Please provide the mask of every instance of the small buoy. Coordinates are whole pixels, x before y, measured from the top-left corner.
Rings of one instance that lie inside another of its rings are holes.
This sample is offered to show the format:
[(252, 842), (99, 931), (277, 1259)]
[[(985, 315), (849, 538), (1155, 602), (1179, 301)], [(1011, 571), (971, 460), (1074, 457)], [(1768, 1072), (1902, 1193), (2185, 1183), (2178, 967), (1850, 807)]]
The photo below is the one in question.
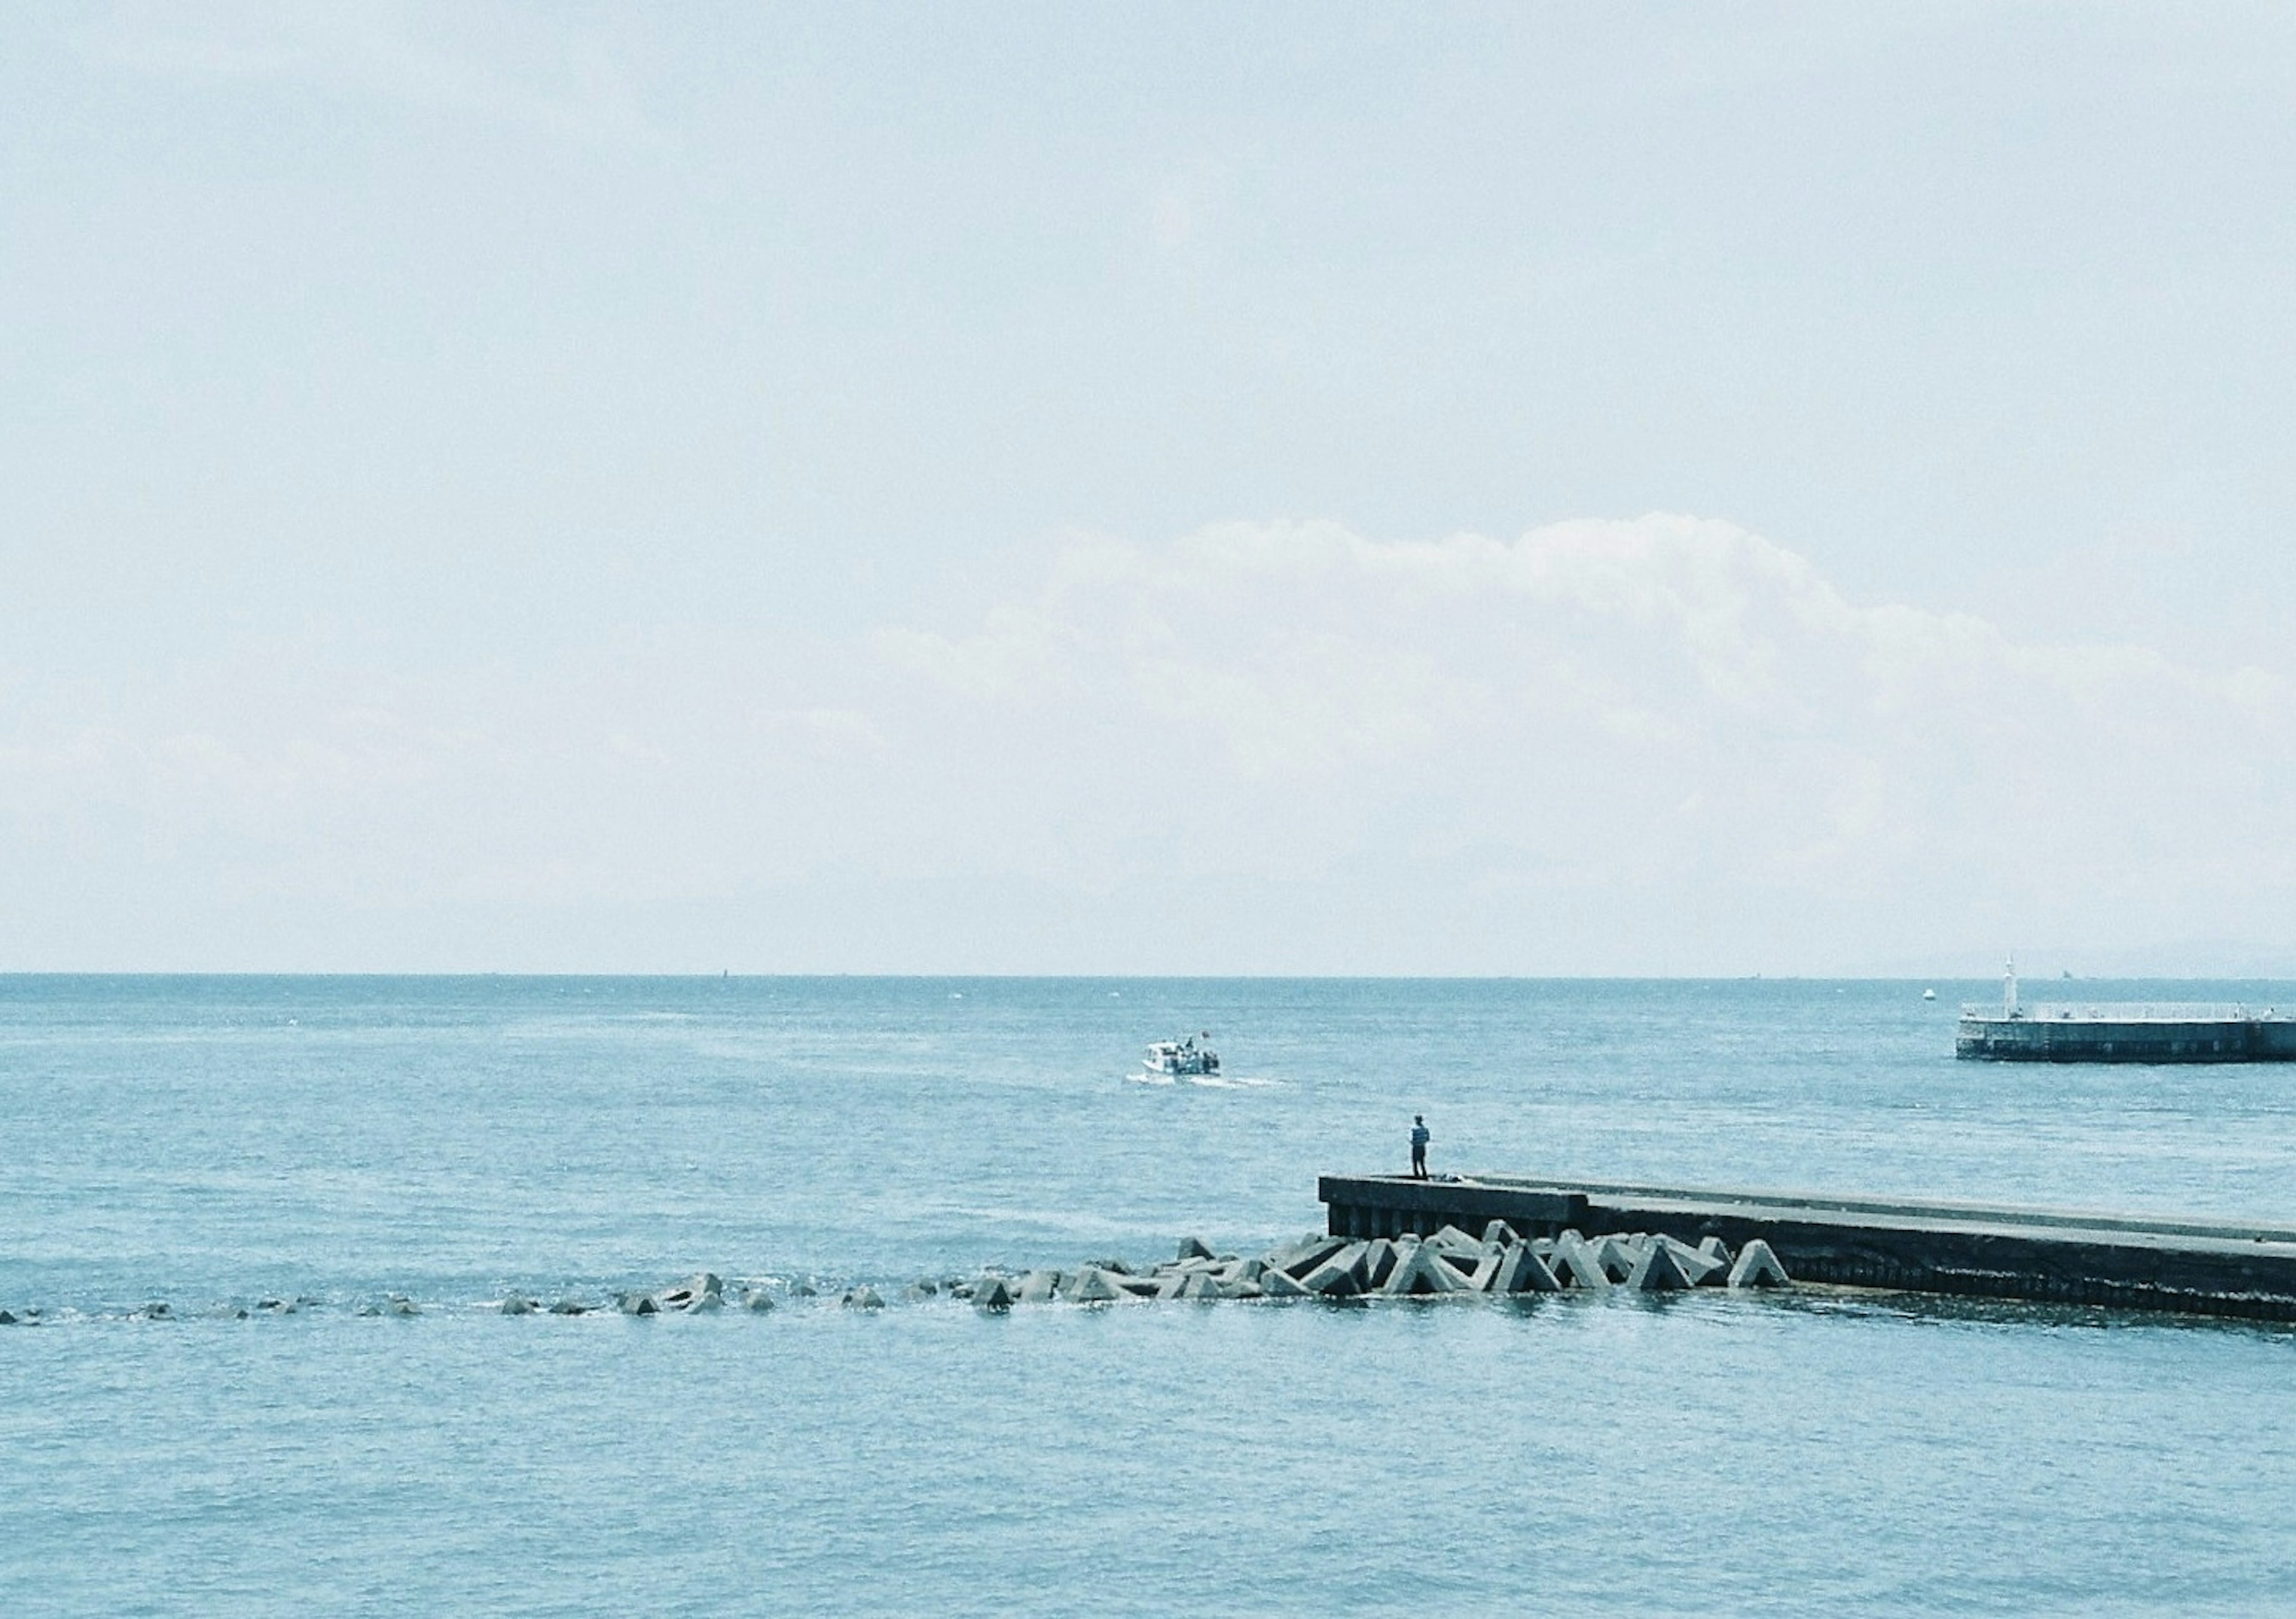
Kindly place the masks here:
[(1923, 990), (1923, 998), (1925, 1001), (1934, 1001), (1937, 998), (1936, 992), (1933, 988)]

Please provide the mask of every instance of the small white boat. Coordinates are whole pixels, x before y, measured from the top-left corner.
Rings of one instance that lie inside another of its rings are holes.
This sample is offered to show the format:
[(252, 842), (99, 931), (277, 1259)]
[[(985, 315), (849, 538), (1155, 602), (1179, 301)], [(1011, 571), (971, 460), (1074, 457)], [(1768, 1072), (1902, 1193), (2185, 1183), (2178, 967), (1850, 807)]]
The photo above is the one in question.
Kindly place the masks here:
[(1167, 1081), (1177, 1078), (1203, 1079), (1219, 1075), (1220, 1058), (1209, 1046), (1209, 1031), (1183, 1040), (1153, 1042), (1147, 1047), (1144, 1062), (1144, 1076), (1154, 1081)]

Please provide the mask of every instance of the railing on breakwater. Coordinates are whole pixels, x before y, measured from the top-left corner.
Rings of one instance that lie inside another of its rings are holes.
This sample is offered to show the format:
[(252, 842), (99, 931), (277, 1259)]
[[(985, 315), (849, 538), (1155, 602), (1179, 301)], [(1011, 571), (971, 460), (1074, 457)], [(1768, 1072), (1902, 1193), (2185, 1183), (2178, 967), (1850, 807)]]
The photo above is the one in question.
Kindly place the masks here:
[(2037, 1003), (2011, 1011), (1991, 1003), (1963, 1003), (1959, 1013), (1963, 1019), (1989, 1022), (2229, 1023), (2279, 1020), (2282, 1015), (2275, 1007), (2251, 1012), (2243, 1003), (2120, 1002), (2116, 1003)]

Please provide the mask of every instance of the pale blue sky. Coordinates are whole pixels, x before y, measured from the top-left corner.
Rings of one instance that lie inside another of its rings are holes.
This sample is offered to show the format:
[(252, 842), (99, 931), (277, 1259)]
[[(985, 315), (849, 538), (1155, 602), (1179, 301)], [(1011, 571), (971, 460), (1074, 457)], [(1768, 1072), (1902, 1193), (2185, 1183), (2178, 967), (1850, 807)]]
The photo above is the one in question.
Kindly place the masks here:
[[(2296, 958), (2296, 653), (2291, 653), (2296, 15), (2278, 7), (18, 7), (0, 36), (0, 966), (1805, 972), (1987, 961), (2011, 947), (2161, 963)], [(1532, 533), (1509, 571), (1455, 552), (1416, 607), (1379, 612), (1414, 546)], [(1767, 848), (1784, 788), (1832, 818)], [(1571, 563), (1593, 519), (1632, 588)]]

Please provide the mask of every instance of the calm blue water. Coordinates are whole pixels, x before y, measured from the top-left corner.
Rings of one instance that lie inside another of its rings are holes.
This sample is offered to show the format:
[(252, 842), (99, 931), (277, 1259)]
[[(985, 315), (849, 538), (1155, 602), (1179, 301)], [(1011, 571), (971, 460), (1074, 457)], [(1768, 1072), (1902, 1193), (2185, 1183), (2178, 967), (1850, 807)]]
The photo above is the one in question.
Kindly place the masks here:
[[(861, 1315), (795, 1300), (767, 1317), (506, 1319), (480, 1308), (506, 1288), (595, 1295), (700, 1270), (822, 1286), (1115, 1253), (1160, 1258), (1183, 1232), (1242, 1248), (1314, 1227), (1316, 1172), (1399, 1165), (1410, 1112), (1430, 1115), (1436, 1166), (2296, 1218), (2296, 1075), (2285, 1069), (2006, 1068), (1951, 1060), (1953, 1005), (1995, 986), (1849, 982), (0, 979), (0, 1306), (42, 1305), (47, 1325), (0, 1329), (0, 1605), (13, 1612), (650, 1609), (670, 1612), (2296, 1612), (2296, 1335), (2279, 1329), (1846, 1295), (1542, 1301), (1536, 1306), (1043, 1308), (991, 1319), (945, 1303)], [(1238, 1087), (1125, 1084), (1147, 1039), (1211, 1028)], [(2080, 985), (2082, 995), (2296, 1001), (2296, 985)], [(131, 1320), (154, 1298), (185, 1314), (275, 1294), (324, 1302), (285, 1319)], [(412, 1320), (357, 1314), (389, 1291), (423, 1302)]]

